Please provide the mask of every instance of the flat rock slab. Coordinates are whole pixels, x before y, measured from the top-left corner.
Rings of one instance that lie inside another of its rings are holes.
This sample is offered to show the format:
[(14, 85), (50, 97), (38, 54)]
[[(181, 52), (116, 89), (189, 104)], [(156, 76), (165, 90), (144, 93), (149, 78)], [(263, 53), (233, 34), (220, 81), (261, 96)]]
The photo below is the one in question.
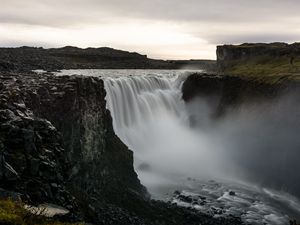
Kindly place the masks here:
[(45, 204), (41, 204), (36, 207), (34, 206), (29, 205), (25, 205), (24, 208), (33, 214), (38, 215), (46, 216), (47, 217), (51, 217), (59, 215), (65, 215), (69, 213), (70, 211), (60, 206), (54, 204), (50, 204), (46, 203)]

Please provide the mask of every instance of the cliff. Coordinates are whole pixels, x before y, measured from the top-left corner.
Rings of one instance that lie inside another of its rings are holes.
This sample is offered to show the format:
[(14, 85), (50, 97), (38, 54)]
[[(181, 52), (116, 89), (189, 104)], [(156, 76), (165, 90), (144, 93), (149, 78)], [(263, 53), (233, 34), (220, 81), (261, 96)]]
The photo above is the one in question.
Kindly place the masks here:
[(69, 214), (59, 218), (65, 221), (83, 221), (96, 224), (114, 225), (139, 224), (200, 224), (242, 224), (238, 218), (213, 218), (195, 211), (178, 207), (167, 203), (151, 201), (145, 188), (141, 185), (133, 168), (133, 154), (120, 140), (115, 134), (112, 127), (112, 120), (109, 112), (105, 106), (105, 92), (101, 78), (75, 76), (69, 77), (56, 77), (48, 75), (24, 74), (6, 74), (0, 76), (0, 152), (1, 156), (0, 167), (0, 198), (10, 197), (14, 199), (20, 199), (27, 204), (36, 205), (43, 203), (52, 203), (69, 210)]
[(246, 102), (254, 102), (258, 103), (262, 101), (270, 99), (274, 99), (282, 94), (290, 86), (286, 83), (276, 84), (271, 84), (263, 82), (260, 82), (255, 79), (247, 78), (243, 77), (229, 76), (223, 76), (211, 74), (198, 74), (196, 73), (191, 75), (187, 78), (183, 84), (182, 89), (182, 97), (184, 101), (188, 102), (199, 96), (207, 97), (212, 96), (218, 96), (219, 101), (215, 112), (219, 115), (223, 114), (226, 109), (230, 107), (234, 107)]
[(227, 75), (259, 77), (273, 77), (275, 82), (279, 80), (283, 77), (288, 77), (298, 79), (300, 74), (300, 44), (296, 43), (292, 44), (278, 43), (265, 44), (261, 43), (253, 44), (229, 45), (217, 46), (217, 62), (219, 74)]
[[(70, 209), (81, 206), (82, 210), (89, 206), (85, 204), (96, 197), (102, 201), (122, 205), (122, 201), (127, 201), (130, 195), (137, 195), (142, 199), (146, 197), (146, 190), (140, 183), (133, 168), (133, 158), (132, 153), (119, 139), (113, 132), (110, 114), (105, 108), (103, 80), (92, 78), (87, 79), (79, 77), (70, 78), (62, 77), (32, 77), (25, 79), (19, 76), (2, 76), (1, 120), (2, 166), (3, 170), (1, 186), (10, 190), (26, 194), (27, 200), (36, 203), (48, 202), (58, 204)], [(73, 202), (74, 196), (82, 201)]]
[(211, 70), (215, 68), (215, 61), (211, 60), (161, 60), (149, 59), (146, 55), (142, 55), (134, 52), (129, 52), (106, 47), (81, 49), (76, 47), (67, 46), (62, 48), (52, 48), (48, 49), (31, 47), (9, 48), (0, 48), (0, 71), (13, 72), (29, 72), (32, 70), (43, 69), (41, 70), (52, 71), (64, 69), (178, 69), (182, 68), (189, 69), (209, 69)]

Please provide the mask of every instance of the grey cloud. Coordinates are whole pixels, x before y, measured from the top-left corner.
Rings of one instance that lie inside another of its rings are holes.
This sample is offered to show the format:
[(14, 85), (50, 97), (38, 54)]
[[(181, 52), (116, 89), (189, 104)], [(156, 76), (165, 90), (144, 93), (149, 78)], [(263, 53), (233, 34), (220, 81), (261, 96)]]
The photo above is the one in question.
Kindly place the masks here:
[[(300, 0), (264, 0), (28, 0), (24, 1), (16, 0), (1, 0), (0, 15), (0, 29), (17, 25), (16, 32), (16, 43), (27, 43), (35, 42), (31, 45), (37, 45), (34, 35), (26, 37), (29, 40), (24, 40), (19, 31), (23, 27), (29, 30), (34, 28), (29, 26), (37, 26), (33, 29), (38, 29), (48, 27), (61, 28), (62, 31), (69, 31), (75, 27), (77, 31), (89, 25), (99, 25), (99, 30), (103, 24), (110, 27), (113, 24), (129, 23), (132, 21), (147, 22), (166, 22), (166, 26), (174, 24), (180, 27), (178, 32), (206, 41), (207, 45), (227, 43), (258, 42), (265, 42), (282, 41), (291, 42), (296, 41), (300, 36), (300, 30), (299, 26), (300, 22)], [(111, 44), (110, 40), (106, 40), (99, 34), (99, 43), (106, 43)], [(1, 43), (8, 37), (5, 32), (1, 32), (0, 39)], [(187, 49), (194, 50), (190, 43)], [(46, 42), (41, 44), (45, 46), (51, 44)], [(51, 46), (58, 42), (54, 40)], [(152, 53), (148, 48), (144, 50)], [(87, 35), (86, 40), (90, 40)], [(202, 51), (207, 51), (204, 47)]]
[(140, 18), (154, 20), (167, 20), (177, 22), (192, 21), (215, 22), (238, 22), (258, 20), (277, 20), (289, 16), (298, 16), (300, 5), (300, 1), (292, 0), (262, 0), (258, 1), (240, 0), (218, 0), (213, 1), (201, 0), (121, 0), (54, 0), (50, 1), (42, 0), (29, 0), (22, 2), (15, 0), (8, 1), (1, 2), (0, 16), (0, 22), (25, 23), (51, 26), (67, 25), (81, 23), (97, 23), (106, 18), (133, 18), (137, 19)]

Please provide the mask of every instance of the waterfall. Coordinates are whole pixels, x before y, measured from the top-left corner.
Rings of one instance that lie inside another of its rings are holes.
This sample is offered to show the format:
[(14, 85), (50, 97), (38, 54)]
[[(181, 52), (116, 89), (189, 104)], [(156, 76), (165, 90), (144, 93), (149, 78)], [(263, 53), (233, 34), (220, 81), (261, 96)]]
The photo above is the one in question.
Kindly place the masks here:
[(135, 168), (141, 180), (148, 188), (152, 185), (159, 184), (166, 182), (171, 182), (175, 183), (174, 177), (207, 175), (214, 168), (218, 165), (218, 161), (214, 151), (210, 151), (211, 147), (205, 134), (200, 135), (191, 129), (188, 122), (188, 115), (184, 101), (181, 98), (181, 87), (183, 76), (147, 76), (134, 76), (106, 77), (104, 81), (107, 94), (107, 107), (110, 111), (113, 119), (113, 126), (116, 133), (120, 138), (130, 149), (134, 151), (134, 162)]
[[(256, 103), (253, 105), (245, 103), (238, 110), (232, 111), (220, 120), (212, 119), (211, 113), (214, 109), (212, 102), (220, 98), (199, 97), (188, 103), (184, 102), (181, 98), (181, 86), (183, 78), (179, 76), (141, 75), (129, 76), (105, 77), (104, 80), (107, 93), (107, 107), (111, 112), (115, 132), (120, 138), (134, 153), (134, 165), (140, 179), (145, 186), (149, 187), (162, 184), (166, 182), (173, 184), (182, 182), (177, 180), (190, 177), (203, 179), (207, 178), (227, 180), (234, 182), (252, 182), (262, 187), (269, 187), (281, 190), (291, 190), (299, 196), (299, 184), (295, 182), (296, 176), (293, 172), (298, 170), (297, 155), (299, 143), (298, 132), (298, 113), (285, 117), (287, 111), (299, 112), (295, 109), (297, 100), (294, 95), (280, 98), (275, 102)], [(197, 126), (190, 128), (189, 119)], [(276, 129), (279, 122), (281, 124), (280, 129)], [(288, 172), (289, 176), (285, 176)]]
[[(158, 120), (157, 115), (176, 117), (179, 119), (184, 115), (184, 104), (181, 98), (180, 83), (176, 82), (178, 78), (174, 77), (139, 76), (131, 76), (129, 77), (107, 78), (105, 80), (105, 86), (107, 93), (107, 107), (110, 111), (113, 119), (113, 124), (115, 131), (118, 135), (129, 147), (133, 147), (136, 141), (135, 137), (131, 135), (136, 126), (145, 125), (146, 121), (153, 121)], [(140, 137), (147, 138), (147, 130), (141, 129)], [(142, 126), (138, 128), (143, 128)]]

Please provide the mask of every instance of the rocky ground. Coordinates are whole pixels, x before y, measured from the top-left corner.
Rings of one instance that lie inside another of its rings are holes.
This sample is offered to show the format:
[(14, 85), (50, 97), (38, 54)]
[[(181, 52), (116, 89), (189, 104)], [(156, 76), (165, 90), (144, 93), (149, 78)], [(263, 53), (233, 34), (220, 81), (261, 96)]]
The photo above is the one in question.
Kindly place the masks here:
[(215, 224), (241, 224), (241, 220), (235, 217), (223, 218), (214, 218), (209, 215), (202, 214), (192, 209), (181, 208), (173, 204), (150, 200), (146, 190), (140, 183), (134, 170), (132, 153), (119, 139), (114, 133), (110, 113), (106, 110), (105, 93), (102, 80), (98, 78), (76, 76), (72, 77), (55, 77), (51, 75), (23, 74), (0, 74), (0, 182), (0, 198), (10, 197), (17, 200), (21, 198), (26, 204), (37, 205), (41, 203), (52, 203), (71, 211), (59, 219), (67, 221), (83, 221), (96, 224), (182, 224)]
[(215, 60), (161, 60), (151, 59), (144, 55), (133, 52), (129, 52), (105, 47), (97, 48), (89, 48), (83, 49), (71, 46), (67, 46), (62, 48), (55, 48), (49, 49), (29, 47), (11, 48), (0, 48), (0, 71), (21, 72), (28, 72), (32, 70), (43, 69), (41, 70), (51, 71), (63, 69), (178, 69), (182, 68), (187, 69), (196, 69), (215, 70), (216, 63)]

